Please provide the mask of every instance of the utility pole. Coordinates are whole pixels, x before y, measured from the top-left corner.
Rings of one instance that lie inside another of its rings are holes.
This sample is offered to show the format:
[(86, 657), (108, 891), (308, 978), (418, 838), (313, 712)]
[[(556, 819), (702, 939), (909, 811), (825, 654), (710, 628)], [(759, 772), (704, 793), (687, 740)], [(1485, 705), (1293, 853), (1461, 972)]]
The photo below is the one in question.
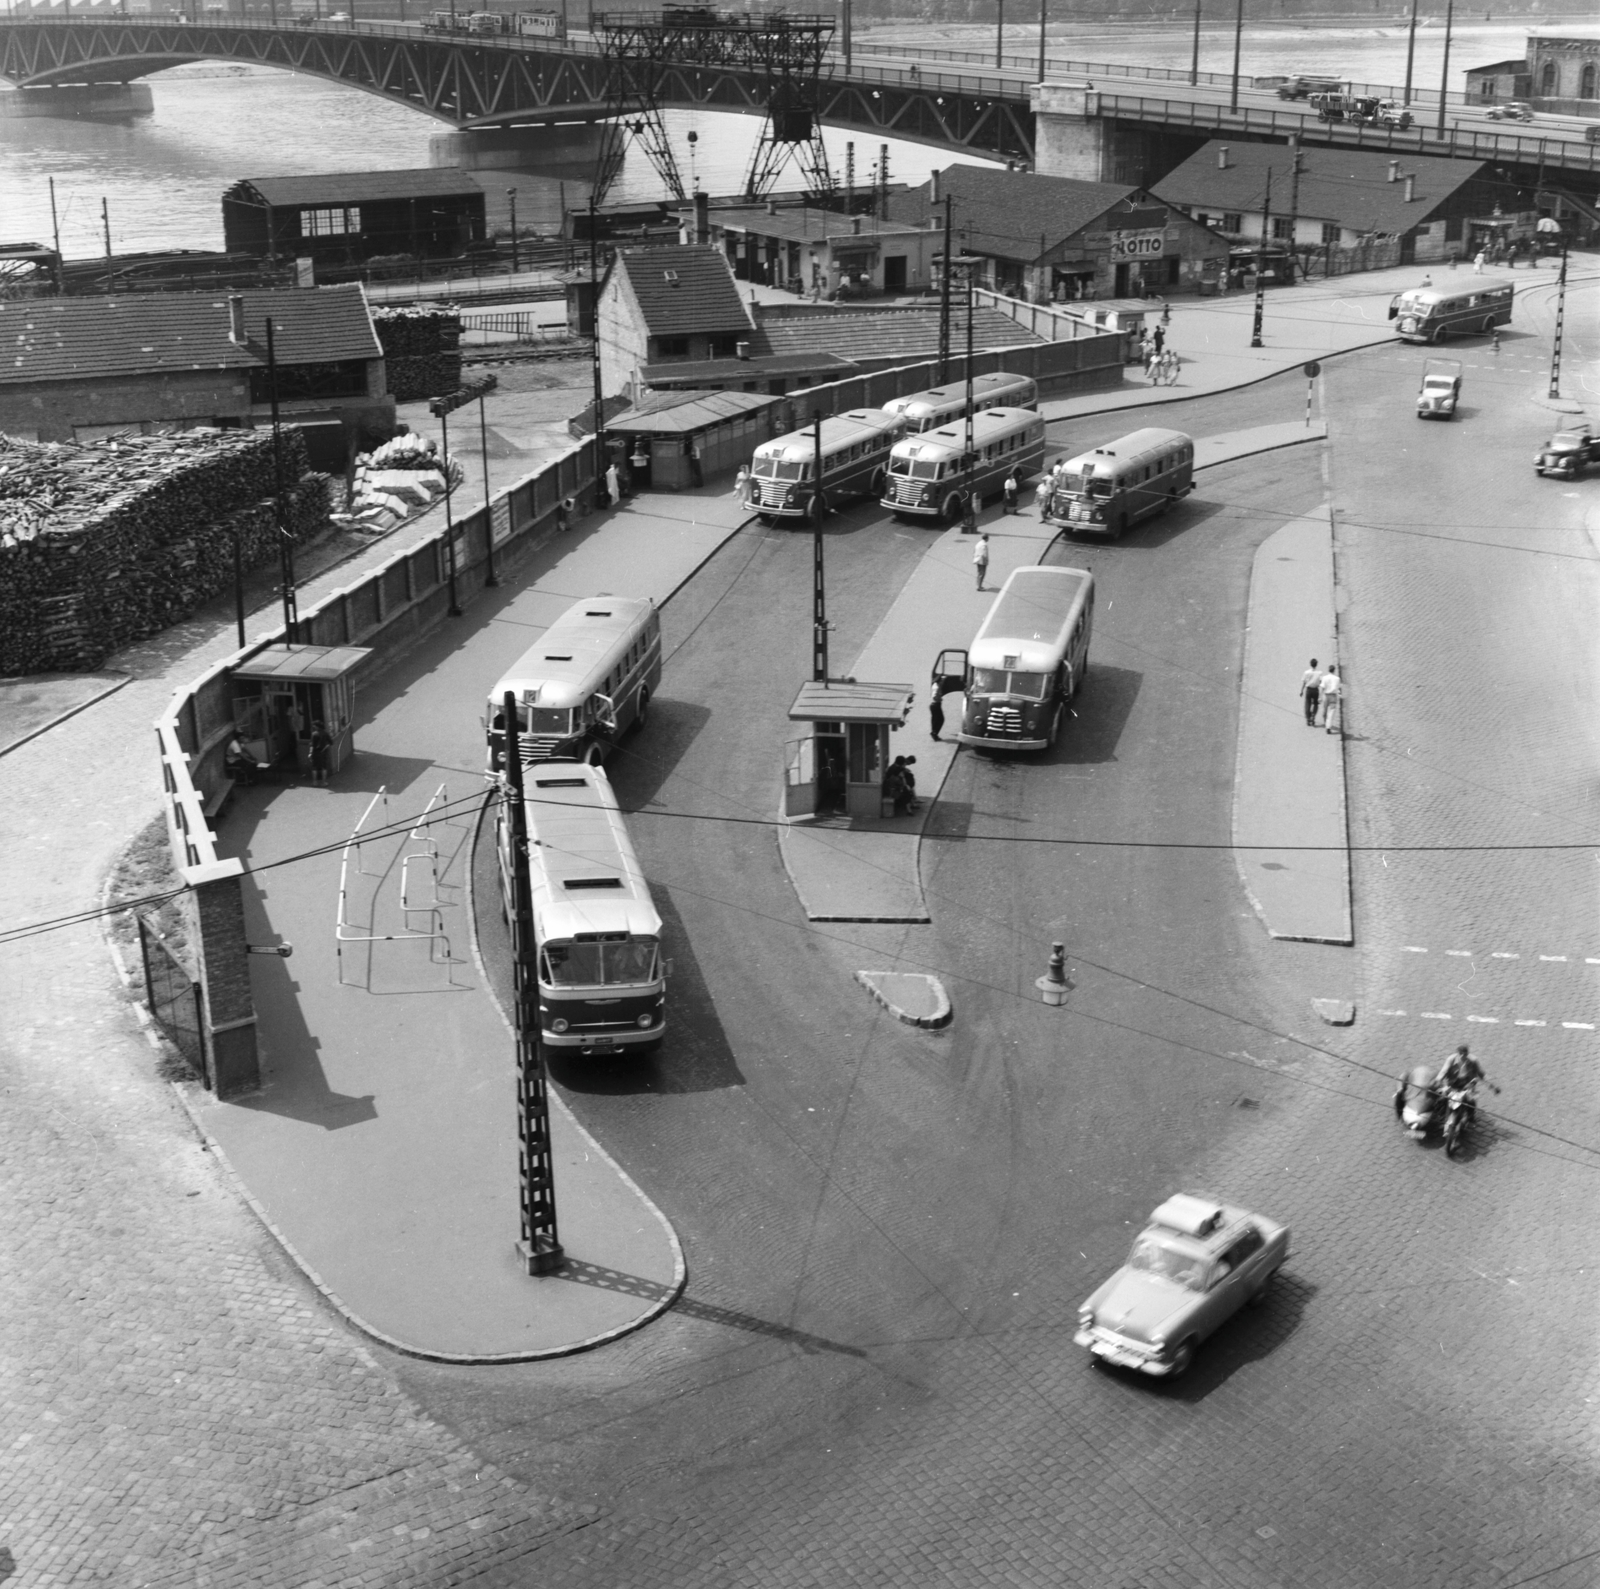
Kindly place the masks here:
[(436, 398), (429, 401), (430, 412), (441, 421), (441, 461), (444, 477), (444, 490), (446, 513), (446, 540), (449, 599), (448, 614), (458, 617), (463, 612), (459, 601), (455, 522), (453, 516), (453, 493), (448, 445), (448, 425), (449, 399)]
[(822, 436), (822, 413), (819, 407), (813, 411), (814, 473), (814, 493), (812, 501), (814, 570), (813, 593), (813, 682), (826, 683), (829, 675), (828, 632), (825, 591), (823, 521), (826, 508), (822, 490), (823, 459)]
[(480, 434), (482, 469), (484, 479), (486, 523), (486, 546), (487, 568), (485, 584), (491, 587), (499, 585), (494, 559), (494, 510), (488, 465), (486, 411), (485, 395), (486, 387), (481, 387), (478, 394), (478, 403), (480, 414)]
[(54, 250), (59, 258), (61, 249), (54, 178), (48, 178), (52, 223), (52, 229)]
[(1418, 17), (1418, 0), (1412, 0), (1409, 27), (1403, 101), (1403, 107), (1410, 104), (1413, 82), (1413, 72), (1416, 30)]
[(947, 193), (943, 200), (944, 206), (943, 266), (939, 334), (939, 377), (941, 385), (947, 380), (950, 354), (952, 262), (952, 199)]
[(1038, 75), (1040, 82), (1044, 82), (1047, 72), (1046, 43), (1046, 33), (1048, 17), (1048, 0), (1040, 0), (1039, 19)]
[(1445, 35), (1438, 118), (1438, 136), (1442, 142), (1446, 136), (1446, 116), (1448, 92), (1449, 63), (1453, 22), (1453, 8), (1454, 0), (1449, 0), (1447, 7), (1447, 19)]
[(1568, 242), (1563, 230), (1561, 263), (1559, 273), (1551, 368), (1548, 397), (1552, 399), (1559, 398), (1560, 372), (1564, 325), (1564, 307), (1568, 258)]
[(974, 347), (973, 325), (974, 295), (972, 262), (964, 260), (967, 318), (965, 386), (966, 415), (965, 438), (965, 475), (961, 534), (975, 533), (977, 525), (974, 495), (974, 374), (973, 369)]
[(1230, 106), (1230, 113), (1237, 114), (1239, 107), (1239, 82), (1242, 44), (1243, 0), (1236, 0), (1236, 19), (1232, 75), (1232, 84)]
[(105, 257), (109, 270), (113, 259), (108, 203), (107, 199), (102, 197), (102, 211)]
[(509, 203), (512, 258), (511, 262), (513, 275), (519, 271), (519, 252), (516, 207), (517, 188), (511, 187), (506, 190)]
[(1270, 228), (1272, 168), (1267, 168), (1262, 224), (1262, 237), (1257, 259), (1254, 313), (1251, 348), (1263, 347), (1262, 335), (1264, 308), (1264, 273), (1265, 255)]
[(1191, 85), (1197, 85), (1198, 79), (1202, 10), (1202, 0), (1196, 0), (1194, 17), (1192, 55), (1189, 81)]
[[(1291, 135), (1289, 141), (1291, 156), (1291, 190), (1288, 225), (1290, 254), (1292, 268), (1297, 256), (1298, 196), (1303, 154), (1298, 135)], [(1291, 285), (1298, 279), (1291, 270)]]
[(520, 1238), (516, 1245), (527, 1275), (545, 1275), (559, 1270), (564, 1257), (558, 1234), (549, 1114), (548, 1082), (540, 1037), (537, 937), (534, 922), (528, 848), (529, 844), (516, 696), (508, 690), (503, 697), (505, 744), (505, 783), (500, 796), (508, 803), (501, 819), (510, 822), (510, 859), (513, 886), (511, 915), (517, 1044), (520, 1205)]
[(589, 201), (590, 236), (589, 243), (592, 365), (595, 436), (595, 501), (597, 506), (604, 506), (610, 501), (606, 482), (606, 443), (602, 388), (599, 313), (599, 295), (596, 206), (592, 192)]
[(997, 27), (995, 65), (997, 70), (1003, 69), (1003, 43), (1004, 39), (1003, 28), (1004, 0), (996, 0), (997, 6)]
[(274, 501), (275, 526), (279, 537), (283, 613), (286, 645), (296, 645), (298, 637), (297, 598), (292, 539), (284, 522), (282, 452), (274, 320), (268, 315), (265, 324), (275, 486)]

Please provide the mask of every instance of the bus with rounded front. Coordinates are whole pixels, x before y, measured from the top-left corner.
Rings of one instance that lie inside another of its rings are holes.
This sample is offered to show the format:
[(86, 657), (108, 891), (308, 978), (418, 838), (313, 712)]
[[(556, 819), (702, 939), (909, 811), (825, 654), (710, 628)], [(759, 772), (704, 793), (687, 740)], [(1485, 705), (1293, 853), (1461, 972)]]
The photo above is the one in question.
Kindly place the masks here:
[(968, 461), (969, 422), (965, 417), (894, 443), (880, 505), (905, 518), (952, 522), (962, 516), (963, 493), (971, 486), (976, 503), (1000, 488), (1009, 475), (1015, 474), (1019, 481), (1038, 472), (1044, 453), (1044, 419), (1032, 409), (995, 407), (970, 417), (970, 469)]
[[(901, 416), (910, 432), (924, 432), (966, 415), (968, 402), (966, 381), (961, 381), (894, 399), (883, 405), (884, 412)], [(972, 410), (977, 413), (994, 407), (1033, 408), (1037, 405), (1037, 384), (1030, 378), (1001, 371), (975, 377), (972, 383)]]
[(1464, 278), (1466, 285), (1442, 287), (1423, 286), (1397, 294), (1390, 302), (1388, 314), (1400, 339), (1414, 343), (1438, 343), (1448, 335), (1485, 334), (1512, 321), (1514, 286), (1510, 281), (1474, 276)]
[[(526, 953), (537, 950), (538, 1011), (542, 1041), (551, 1047), (592, 1054), (654, 1050), (665, 1031), (665, 968), (660, 948), (661, 924), (605, 770), (586, 762), (547, 762), (528, 769), (523, 779), (534, 941)], [(515, 922), (513, 828), (507, 803), (515, 793), (504, 783), (497, 825), (503, 905), (508, 920)]]
[(603, 595), (582, 599), (562, 614), (496, 684), (489, 696), (486, 723), (489, 774), (499, 774), (505, 766), (504, 697), (509, 691), (518, 703), (519, 750), (524, 765), (560, 758), (600, 762), (627, 729), (644, 721), (661, 676), (660, 614), (650, 599)]
[(1042, 515), (1072, 530), (1117, 538), (1140, 519), (1165, 511), (1193, 490), (1194, 443), (1187, 434), (1173, 430), (1145, 428), (1056, 464), (1052, 471), (1052, 488)]
[[(876, 409), (857, 409), (822, 420), (820, 510), (823, 515), (842, 500), (881, 493), (891, 448), (906, 427), (903, 418)], [(805, 519), (818, 511), (817, 426), (810, 425), (762, 444), (754, 452), (746, 487), (746, 505), (768, 523), (784, 518)]]
[(935, 668), (936, 679), (962, 678), (966, 700), (960, 728), (955, 737), (959, 743), (991, 751), (1032, 751), (1056, 745), (1068, 705), (1081, 687), (1086, 673), (1094, 610), (1094, 578), (1088, 569), (1040, 565), (1018, 568), (1006, 580), (967, 652), (942, 652)]

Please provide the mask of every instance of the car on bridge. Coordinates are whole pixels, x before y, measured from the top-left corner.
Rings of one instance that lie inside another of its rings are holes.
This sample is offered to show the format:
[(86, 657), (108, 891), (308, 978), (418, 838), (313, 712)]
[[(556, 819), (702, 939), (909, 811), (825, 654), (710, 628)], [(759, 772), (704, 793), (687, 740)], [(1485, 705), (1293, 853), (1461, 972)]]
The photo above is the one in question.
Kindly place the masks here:
[(1320, 74), (1299, 73), (1290, 75), (1276, 85), (1277, 97), (1287, 100), (1308, 99), (1312, 94), (1342, 92), (1347, 86), (1342, 78)]
[(1508, 101), (1503, 103), (1492, 105), (1485, 112), (1487, 118), (1495, 120), (1510, 120), (1522, 122), (1532, 122), (1535, 117), (1531, 106), (1524, 102)]
[(1134, 1243), (1128, 1261), (1081, 1305), (1075, 1343), (1088, 1348), (1098, 1359), (1158, 1377), (1178, 1376), (1190, 1366), (1199, 1345), (1244, 1305), (1263, 1302), (1270, 1283), (1289, 1255), (1289, 1227), (1205, 1195), (1178, 1193), (1160, 1205)]

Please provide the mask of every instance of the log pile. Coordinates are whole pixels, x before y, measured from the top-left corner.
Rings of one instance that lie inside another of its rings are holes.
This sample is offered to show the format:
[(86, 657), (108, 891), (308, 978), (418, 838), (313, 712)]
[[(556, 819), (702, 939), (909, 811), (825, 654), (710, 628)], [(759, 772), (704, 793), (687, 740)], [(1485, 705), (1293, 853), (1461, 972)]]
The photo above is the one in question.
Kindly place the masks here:
[(460, 312), (435, 306), (401, 307), (374, 309), (373, 320), (383, 350), (388, 392), (398, 402), (416, 401), (451, 392), (461, 386)]
[[(84, 446), (27, 443), (0, 435), (0, 675), (95, 669), (118, 647), (160, 631), (233, 585), (235, 535), (247, 568), (280, 555), (273, 499), (276, 478), (271, 433), (243, 431), (107, 439)], [(327, 477), (309, 472), (304, 442), (297, 430), (282, 433), (285, 528), (297, 542), (326, 529), (331, 502)]]

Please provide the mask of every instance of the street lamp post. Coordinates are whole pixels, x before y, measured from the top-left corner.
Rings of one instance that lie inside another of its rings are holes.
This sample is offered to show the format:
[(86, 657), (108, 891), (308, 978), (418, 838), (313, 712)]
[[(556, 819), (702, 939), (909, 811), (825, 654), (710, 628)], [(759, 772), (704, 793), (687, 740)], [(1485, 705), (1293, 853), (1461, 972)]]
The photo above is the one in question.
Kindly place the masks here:
[(1047, 75), (1046, 36), (1048, 13), (1048, 0), (1040, 0), (1039, 23), (1038, 77), (1042, 83)]
[(1542, 237), (1560, 233), (1562, 246), (1558, 278), (1550, 376), (1547, 396), (1551, 399), (1560, 398), (1560, 371), (1563, 347), (1565, 290), (1567, 281), (1568, 243), (1564, 230), (1554, 218), (1546, 216), (1540, 219), (1535, 230)]
[(604, 506), (610, 501), (606, 481), (606, 440), (603, 401), (599, 325), (599, 296), (596, 205), (592, 192), (589, 202), (590, 236), (589, 240), (590, 268), (591, 336), (595, 441), (595, 501), (597, 506)]
[(1266, 174), (1265, 194), (1262, 218), (1262, 237), (1256, 263), (1256, 278), (1253, 326), (1250, 346), (1257, 349), (1263, 346), (1262, 334), (1264, 313), (1264, 270), (1270, 227), (1272, 170), (1269, 165)]
[(1442, 141), (1446, 136), (1446, 116), (1448, 93), (1449, 63), (1453, 22), (1453, 8), (1454, 0), (1449, 0), (1445, 33), (1437, 129), (1438, 136)]
[(446, 516), (446, 529), (447, 569), (449, 593), (448, 613), (452, 616), (460, 616), (462, 611), (459, 600), (455, 521), (453, 517), (453, 497), (448, 440), (448, 424), (449, 400), (435, 398), (430, 403), (430, 410), (440, 421), (442, 429), (441, 444), (441, 461), (443, 469)]
[(485, 584), (492, 587), (499, 584), (494, 558), (494, 544), (495, 538), (494, 511), (488, 464), (485, 387), (480, 388), (478, 395), (478, 404), (480, 412), (480, 436), (486, 522), (486, 556), (487, 564)]
[(1230, 112), (1237, 114), (1239, 107), (1239, 86), (1242, 43), (1243, 0), (1236, 0), (1236, 18), (1230, 106)]
[(827, 683), (829, 672), (828, 626), (826, 617), (823, 522), (826, 507), (822, 492), (822, 412), (819, 407), (813, 411), (814, 471), (814, 491), (812, 503), (814, 570), (813, 593), (813, 681)]
[(1189, 81), (1191, 85), (1197, 85), (1198, 79), (1202, 9), (1202, 0), (1196, 0), (1194, 17), (1191, 67)]
[(1411, 101), (1416, 30), (1418, 17), (1418, 0), (1412, 0), (1409, 25), (1404, 90), (1402, 106), (1408, 106)]
[(973, 261), (964, 258), (963, 265), (965, 279), (967, 323), (965, 368), (965, 400), (966, 410), (964, 464), (963, 514), (961, 524), (961, 534), (972, 534), (977, 528), (976, 510), (974, 498), (974, 374), (973, 369), (974, 347), (974, 302)]
[(997, 69), (1003, 69), (1003, 28), (1004, 0), (996, 0), (997, 6), (997, 31), (995, 64)]
[(274, 520), (279, 539), (282, 602), (286, 645), (297, 644), (298, 634), (297, 600), (292, 538), (284, 522), (282, 453), (274, 319), (268, 315), (265, 322), (269, 392), (274, 468)]
[(512, 270), (515, 274), (519, 269), (519, 253), (516, 208), (516, 198), (517, 190), (514, 186), (506, 189), (509, 203), (512, 257)]

